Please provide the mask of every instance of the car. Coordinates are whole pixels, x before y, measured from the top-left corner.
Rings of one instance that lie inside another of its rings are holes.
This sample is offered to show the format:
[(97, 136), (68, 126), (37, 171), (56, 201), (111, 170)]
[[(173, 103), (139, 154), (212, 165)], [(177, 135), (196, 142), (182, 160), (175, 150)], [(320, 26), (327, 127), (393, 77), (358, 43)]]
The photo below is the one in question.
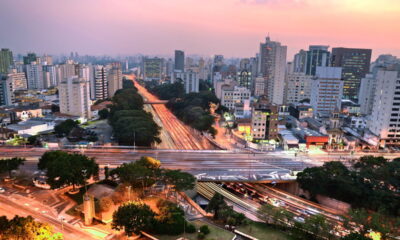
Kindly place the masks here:
[(0, 188), (0, 193), (4, 193), (5, 191), (5, 189), (1, 187)]
[(305, 219), (303, 217), (299, 217), (297, 216), (293, 218), (296, 222), (305, 223)]

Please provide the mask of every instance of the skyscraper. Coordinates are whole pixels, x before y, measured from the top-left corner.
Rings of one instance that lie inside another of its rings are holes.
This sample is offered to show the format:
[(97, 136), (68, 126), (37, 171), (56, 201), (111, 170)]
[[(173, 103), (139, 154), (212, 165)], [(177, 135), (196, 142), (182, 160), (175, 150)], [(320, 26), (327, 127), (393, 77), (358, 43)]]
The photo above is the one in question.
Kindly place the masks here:
[(16, 68), (9, 71), (8, 75), (6, 76), (10, 79), (13, 91), (20, 90), (26, 90), (27, 88), (27, 81), (25, 75), (25, 73), (21, 72), (17, 72)]
[(160, 58), (156, 58), (158, 57), (154, 58), (144, 58), (143, 61), (143, 68), (142, 66), (143, 72), (143, 77), (144, 81), (160, 81), (162, 78), (163, 60)]
[(42, 65), (36, 62), (37, 61), (33, 61), (26, 65), (26, 69), (27, 83), (28, 89), (36, 90), (40, 90), (44, 89), (43, 70)]
[(175, 50), (175, 65), (174, 69), (177, 70), (184, 72), (182, 71), (184, 71), (185, 63), (185, 56), (184, 51), (179, 50)]
[(61, 113), (70, 115), (83, 117), (88, 119), (91, 117), (90, 104), (90, 99), (89, 82), (85, 79), (77, 76), (73, 76), (63, 80), (60, 84), (59, 90), (60, 110)]
[(314, 113), (322, 117), (330, 116), (332, 112), (341, 108), (341, 101), (343, 90), (343, 82), (341, 78), (342, 75), (340, 67), (317, 67), (316, 72), (316, 78), (312, 80), (311, 95), (311, 104), (314, 110)]
[(307, 51), (306, 51), (302, 49), (298, 52), (300, 53), (295, 54), (293, 62), (293, 71), (296, 72), (301, 72), (305, 73), (306, 71), (307, 55)]
[(23, 58), (23, 63), (26, 65), (32, 63), (30, 62), (35, 62), (40, 63), (40, 61), (38, 61), (38, 58), (35, 53), (28, 53), (26, 57), (25, 55)]
[(264, 93), (267, 97), (270, 103), (279, 104), (283, 104), (284, 85), (285, 79), (286, 55), (287, 51), (287, 47), (282, 45), (278, 42), (271, 41), (268, 36), (265, 43), (260, 43), (259, 65), (260, 73), (265, 79), (265, 88)]
[(10, 49), (3, 48), (0, 52), (0, 74), (3, 73), (7, 73), (9, 68), (13, 63), (13, 56), (12, 51), (8, 50)]
[(328, 50), (329, 46), (317, 45), (310, 45), (306, 55), (306, 64), (305, 73), (308, 75), (315, 75), (316, 73), (316, 67), (320, 66), (323, 67), (329, 66), (330, 54)]
[(108, 81), (108, 96), (109, 98), (113, 97), (116, 91), (120, 89), (122, 89), (122, 73), (121, 64), (117, 62), (111, 64), (107, 77)]
[(348, 99), (358, 102), (358, 96), (361, 80), (369, 71), (372, 49), (364, 49), (342, 48), (332, 48), (332, 60), (331, 65), (334, 67), (342, 67), (342, 77), (344, 81), (343, 98)]
[(0, 106), (7, 105), (11, 105), (15, 103), (15, 98), (12, 87), (11, 79), (6, 76), (8, 75), (0, 75)]
[(251, 90), (252, 75), (250, 71), (246, 69), (243, 69), (237, 73), (237, 80), (240, 86), (243, 87), (248, 88), (246, 89)]
[(383, 148), (388, 145), (393, 145), (400, 146), (400, 126), (399, 122), (400, 118), (400, 71), (392, 71), (381, 69), (376, 73), (376, 87), (372, 112), (370, 121), (367, 124), (369, 130), (380, 138), (380, 144)]
[(313, 76), (309, 75), (304, 74), (306, 73), (300, 72), (294, 72), (290, 73), (287, 73), (286, 77), (285, 92), (285, 104), (297, 103), (298, 102), (306, 99), (310, 100), (311, 96), (311, 88)]
[(108, 71), (104, 66), (100, 65), (97, 65), (93, 66), (93, 73), (94, 75), (92, 84), (94, 92), (91, 94), (92, 99), (99, 100), (103, 100), (108, 98), (108, 88), (107, 73)]

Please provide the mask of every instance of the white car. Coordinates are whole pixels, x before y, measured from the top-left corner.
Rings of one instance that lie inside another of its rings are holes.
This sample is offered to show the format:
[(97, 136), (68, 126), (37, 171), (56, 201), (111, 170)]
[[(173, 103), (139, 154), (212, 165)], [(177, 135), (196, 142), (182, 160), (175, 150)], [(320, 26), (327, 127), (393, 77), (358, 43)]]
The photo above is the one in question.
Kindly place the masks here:
[(0, 193), (4, 193), (5, 191), (5, 189), (1, 187), (0, 188)]
[(293, 218), (296, 222), (305, 223), (305, 219), (301, 217), (296, 216), (296, 217)]

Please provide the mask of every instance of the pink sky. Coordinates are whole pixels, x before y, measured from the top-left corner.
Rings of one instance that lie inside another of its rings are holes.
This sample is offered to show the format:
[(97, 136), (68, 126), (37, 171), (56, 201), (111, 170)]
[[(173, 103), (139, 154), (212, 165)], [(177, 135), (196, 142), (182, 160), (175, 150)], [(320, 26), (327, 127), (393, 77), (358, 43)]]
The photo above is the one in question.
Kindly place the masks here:
[(258, 50), (259, 43), (269, 33), (272, 39), (288, 46), (288, 60), (292, 59), (295, 52), (302, 48), (306, 49), (311, 44), (319, 44), (347, 47), (372, 48), (374, 57), (383, 53), (389, 53), (400, 56), (400, 0), (227, 0), (0, 0), (0, 47), (7, 47), (17, 52), (36, 51), (40, 53), (66, 53), (77, 50), (80, 54), (173, 54), (173, 49), (183, 49), (188, 54), (199, 54), (204, 55), (223, 54), (227, 57), (252, 57)]

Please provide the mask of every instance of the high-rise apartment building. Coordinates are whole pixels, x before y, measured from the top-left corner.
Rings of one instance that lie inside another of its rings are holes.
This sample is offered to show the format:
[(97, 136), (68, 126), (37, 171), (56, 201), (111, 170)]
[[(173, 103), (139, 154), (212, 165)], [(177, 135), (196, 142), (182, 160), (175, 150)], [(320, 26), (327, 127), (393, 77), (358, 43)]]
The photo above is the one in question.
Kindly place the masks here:
[(108, 80), (108, 96), (109, 98), (113, 97), (116, 91), (120, 89), (122, 89), (122, 78), (123, 80), (122, 73), (121, 64), (119, 63), (112, 63), (111, 65), (107, 76)]
[(4, 106), (11, 105), (15, 103), (15, 99), (14, 92), (12, 84), (11, 79), (6, 76), (8, 75), (0, 75), (0, 106)]
[(26, 65), (26, 69), (27, 83), (28, 89), (37, 90), (41, 90), (45, 88), (44, 84), (43, 75), (43, 68), (41, 64), (34, 61), (33, 61)]
[(261, 100), (258, 102), (253, 104), (251, 124), (251, 135), (254, 140), (274, 140), (278, 139), (278, 106), (271, 104), (266, 100)]
[(105, 66), (99, 65), (94, 65), (93, 68), (93, 74), (94, 74), (91, 86), (93, 88), (93, 92), (91, 95), (92, 99), (97, 100), (103, 100), (108, 98), (108, 86), (107, 75), (108, 71)]
[(185, 92), (186, 93), (195, 92), (199, 92), (199, 77), (197, 73), (190, 70), (183, 72), (175, 72), (174, 75), (173, 82), (177, 81), (178, 79), (183, 81)]
[(252, 77), (252, 73), (248, 70), (247, 69), (243, 69), (237, 73), (237, 81), (239, 85), (239, 86), (244, 87), (250, 90), (251, 90)]
[(250, 90), (244, 87), (235, 86), (231, 85), (226, 85), (222, 87), (222, 89), (221, 104), (226, 107), (230, 109), (234, 109), (236, 104), (240, 104), (239, 103), (243, 104), (246, 100), (250, 100), (251, 94)]
[(311, 104), (314, 110), (314, 114), (323, 117), (328, 117), (333, 111), (341, 109), (341, 100), (343, 92), (343, 82), (341, 78), (342, 74), (342, 69), (339, 67), (317, 67), (316, 72), (316, 78), (314, 78), (312, 82), (311, 93)]
[(159, 58), (155, 57), (157, 58), (144, 58), (143, 61), (143, 68), (142, 66), (143, 72), (143, 77), (144, 81), (159, 81), (162, 79), (163, 65), (163, 59)]
[(260, 43), (259, 65), (260, 73), (265, 79), (265, 87), (264, 94), (267, 96), (270, 103), (279, 104), (283, 104), (284, 85), (285, 79), (286, 55), (287, 51), (287, 47), (282, 45), (278, 42), (271, 41), (268, 36), (265, 43)]
[(13, 91), (20, 90), (26, 90), (27, 88), (27, 81), (25, 75), (25, 73), (21, 72), (19, 72), (15, 69), (11, 69), (7, 75), (6, 75), (10, 80), (12, 85), (12, 89)]
[(40, 63), (40, 57), (39, 59), (35, 53), (28, 53), (26, 57), (25, 55), (23, 58), (23, 61), (24, 65), (30, 64), (31, 62), (35, 62)]
[(306, 51), (302, 49), (298, 52), (300, 53), (295, 54), (293, 62), (293, 71), (296, 72), (301, 72), (305, 73), (306, 71), (307, 55), (307, 51)]
[(358, 103), (358, 97), (361, 80), (369, 72), (371, 57), (372, 49), (364, 49), (342, 48), (332, 48), (332, 58), (331, 65), (334, 67), (342, 67), (342, 76), (344, 83), (343, 98), (352, 100)]
[(366, 76), (365, 77), (361, 79), (361, 82), (358, 97), (359, 95), (358, 101), (360, 105), (360, 113), (364, 115), (369, 115), (372, 113), (372, 109), (374, 100), (376, 85), (376, 77), (372, 74), (366, 74)]
[(60, 111), (61, 113), (66, 114), (73, 116), (78, 116), (83, 117), (89, 120), (91, 116), (90, 105), (90, 98), (89, 83), (86, 79), (77, 77), (78, 76), (73, 76), (63, 80), (60, 84), (59, 89)]
[(310, 100), (311, 96), (311, 87), (313, 79), (313, 76), (309, 75), (304, 74), (306, 73), (300, 72), (294, 72), (290, 73), (287, 73), (286, 77), (285, 92), (284, 97), (285, 95), (285, 104), (288, 104), (297, 103), (301, 101), (306, 99)]
[(367, 126), (369, 130), (380, 138), (380, 144), (383, 148), (388, 145), (400, 145), (400, 71), (390, 71), (382, 69), (377, 71), (376, 80), (376, 87), (373, 106), (370, 121), (368, 121)]
[(330, 57), (330, 53), (328, 50), (329, 46), (317, 45), (312, 45), (308, 47), (310, 48), (307, 52), (306, 65), (305, 73), (308, 75), (315, 75), (316, 73), (316, 68), (319, 67), (325, 67), (329, 66)]
[(265, 78), (261, 76), (257, 77), (256, 77), (254, 81), (254, 96), (257, 97), (264, 95), (265, 88), (266, 82), (265, 83)]
[(175, 63), (174, 70), (182, 71), (182, 73), (185, 69), (185, 56), (184, 51), (179, 50), (175, 50)]
[(48, 88), (57, 86), (58, 81), (57, 80), (57, 67), (53, 65), (44, 65), (43, 68), (43, 74), (44, 88)]
[(0, 50), (0, 74), (2, 73), (4, 74), (8, 72), (8, 70), (13, 63), (13, 55), (11, 50), (4, 48)]

